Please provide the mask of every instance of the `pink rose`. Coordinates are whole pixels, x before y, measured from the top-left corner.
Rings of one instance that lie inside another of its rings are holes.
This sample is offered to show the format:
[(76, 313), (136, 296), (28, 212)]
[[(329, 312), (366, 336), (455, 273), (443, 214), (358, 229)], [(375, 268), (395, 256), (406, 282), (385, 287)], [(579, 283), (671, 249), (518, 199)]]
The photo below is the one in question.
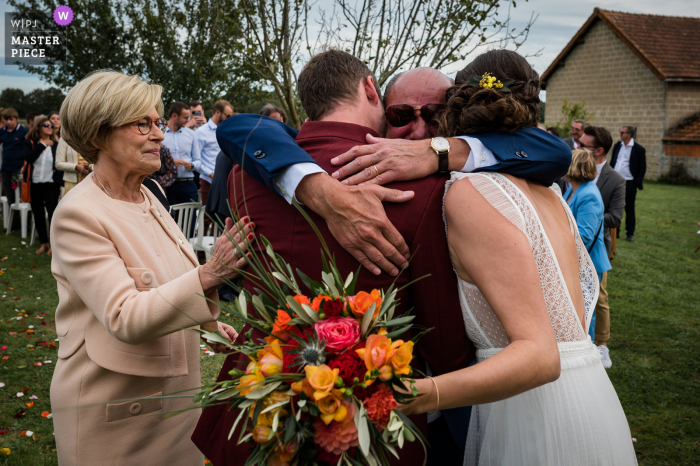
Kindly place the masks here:
[(336, 317), (318, 321), (314, 326), (320, 340), (326, 341), (326, 348), (331, 351), (341, 351), (356, 344), (360, 338), (360, 327), (358, 323), (355, 319), (347, 317)]

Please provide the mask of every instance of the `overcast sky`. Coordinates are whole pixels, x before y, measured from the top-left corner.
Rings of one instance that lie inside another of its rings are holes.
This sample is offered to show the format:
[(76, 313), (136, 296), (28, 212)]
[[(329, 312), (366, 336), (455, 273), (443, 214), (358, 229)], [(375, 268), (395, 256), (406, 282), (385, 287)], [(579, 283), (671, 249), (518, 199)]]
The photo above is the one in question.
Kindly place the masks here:
[[(543, 48), (540, 57), (531, 57), (530, 61), (537, 71), (543, 72), (549, 65), (591, 14), (596, 6), (610, 10), (638, 13), (700, 17), (700, 0), (604, 0), (600, 1), (584, 0), (532, 0), (526, 1), (520, 0), (512, 15), (513, 27), (523, 26), (533, 12), (539, 16), (532, 29), (528, 40), (520, 51), (525, 54), (532, 54)], [(4, 58), (0, 58), (0, 88), (13, 87), (22, 89), (26, 92), (38, 87), (48, 87), (39, 78), (24, 71), (13, 65), (4, 66)], [(0, 36), (0, 54), (4, 55), (4, 12), (12, 11), (5, 0), (0, 0), (0, 15), (3, 30)], [(332, 0), (320, 0), (318, 4), (330, 4)], [(448, 68), (447, 72), (454, 71)]]

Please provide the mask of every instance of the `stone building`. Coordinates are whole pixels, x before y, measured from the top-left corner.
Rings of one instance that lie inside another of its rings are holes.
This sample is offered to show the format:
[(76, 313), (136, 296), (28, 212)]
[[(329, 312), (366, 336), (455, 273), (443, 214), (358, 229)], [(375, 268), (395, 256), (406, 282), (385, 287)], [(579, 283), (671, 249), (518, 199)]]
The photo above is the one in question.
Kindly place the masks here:
[(602, 10), (597, 7), (591, 16), (544, 73), (541, 78), (546, 94), (545, 125), (554, 125), (562, 118), (561, 109), (564, 99), (573, 102), (585, 101), (585, 108), (594, 115), (588, 123), (606, 127), (617, 141), (619, 128), (626, 123), (637, 127), (636, 140), (647, 149), (647, 179), (668, 175), (689, 177), (700, 180), (700, 152), (686, 147), (679, 149), (679, 144), (690, 145), (700, 143), (692, 138), (680, 142), (679, 136), (673, 136), (681, 127), (695, 121), (692, 117), (700, 112), (700, 18), (634, 14)]

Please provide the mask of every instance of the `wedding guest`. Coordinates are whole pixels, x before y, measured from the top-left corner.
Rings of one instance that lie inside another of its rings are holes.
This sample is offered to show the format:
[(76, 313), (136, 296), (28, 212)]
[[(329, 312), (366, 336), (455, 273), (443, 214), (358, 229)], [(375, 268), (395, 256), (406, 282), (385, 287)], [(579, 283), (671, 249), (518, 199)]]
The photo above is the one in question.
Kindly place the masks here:
[(586, 123), (582, 120), (574, 120), (572, 123), (571, 133), (571, 137), (564, 139), (564, 143), (565, 141), (573, 151), (580, 148), (580, 138), (586, 125)]
[(262, 107), (260, 114), (261, 115), (275, 119), (282, 122), (286, 123), (286, 115), (283, 119), (282, 112), (278, 107), (270, 103)]
[[(604, 241), (604, 205), (599, 191), (593, 181), (597, 175), (596, 165), (593, 156), (587, 149), (573, 150), (572, 162), (566, 177), (570, 186), (563, 196), (569, 205), (576, 221), (581, 238), (588, 252), (595, 267), (599, 284), (602, 280), (603, 273), (611, 269)], [(594, 312), (589, 329), (590, 340), (595, 340), (594, 335), (596, 317)]]
[[(59, 465), (140, 464), (202, 465), (205, 459), (189, 439), (200, 414), (195, 409), (169, 419), (159, 414), (192, 407), (192, 399), (166, 396), (200, 387), (200, 350), (198, 334), (185, 330), (196, 326), (219, 331), (231, 341), (238, 336), (232, 327), (217, 321), (220, 312), (216, 290), (224, 278), (235, 278), (246, 263), (243, 235), (252, 235), (253, 226), (246, 218), (234, 226), (230, 219), (226, 226), (236, 243), (223, 236), (217, 240), (212, 260), (200, 266), (195, 253), (161, 203), (141, 183), (160, 166), (159, 148), (163, 138), (161, 88), (115, 71), (93, 73), (71, 89), (61, 107), (62, 137), (94, 167), (94, 171), (67, 194), (56, 210), (50, 239), (54, 249), (52, 272), (58, 283), (59, 302), (55, 316), (60, 348), (51, 386), (51, 404)], [(219, 345), (213, 345), (215, 352), (224, 349)]]
[(547, 127), (546, 129), (549, 133), (559, 137), (559, 132), (557, 128), (555, 127)]
[(204, 113), (201, 101), (193, 100), (189, 102), (189, 107), (192, 117), (186, 125), (189, 128), (195, 130), (201, 126), (206, 124), (207, 120)]
[(37, 116), (36, 113), (30, 112), (28, 114), (27, 112), (26, 119), (27, 128), (30, 132), (31, 131), (35, 117)]
[(91, 165), (61, 138), (58, 142), (58, 146), (56, 152), (56, 160), (55, 165), (56, 169), (63, 172), (64, 192), (64, 196), (88, 175), (92, 169)]
[(174, 102), (169, 109), (169, 119), (165, 130), (163, 143), (169, 148), (177, 168), (177, 177), (174, 183), (166, 189), (167, 198), (171, 205), (182, 203), (197, 201), (197, 194), (198, 188), (194, 181), (194, 175), (193, 170), (200, 170), (201, 160), (199, 145), (195, 143), (195, 131), (185, 126), (190, 119), (190, 111), (183, 102)]
[[(14, 108), (5, 108), (2, 113), (2, 117), (5, 123), (0, 129), (0, 144), (3, 148), (2, 159), (2, 164), (0, 167), (0, 176), (3, 189), (10, 205), (16, 202), (15, 191), (12, 186), (14, 179), (18, 178), (24, 162), (24, 139), (28, 132), (26, 128), (19, 124), (18, 113)], [(15, 211), (12, 224), (16, 228), (20, 228), (20, 221), (19, 212)]]
[(614, 145), (611, 160), (611, 165), (617, 172), (621, 174), (626, 181), (625, 211), (626, 219), (626, 240), (630, 242), (634, 241), (634, 235), (636, 228), (636, 219), (635, 206), (637, 190), (643, 190), (643, 181), (646, 171), (646, 151), (644, 147), (634, 141), (634, 137), (636, 134), (636, 128), (631, 125), (625, 125), (620, 130), (620, 140)]
[[(53, 125), (48, 117), (41, 115), (36, 117), (33, 129), (25, 136), (24, 147), (24, 159), (27, 163), (23, 177), (31, 181), (31, 207), (39, 239), (41, 245), (36, 254), (47, 253), (50, 257), (52, 253), (49, 243), (49, 232), (54, 212), (58, 203), (61, 185), (63, 180), (63, 173), (55, 168), (56, 151), (58, 143), (54, 139), (54, 129)], [(46, 216), (48, 216), (48, 227), (47, 229)]]
[[(584, 135), (580, 137), (581, 147), (592, 152), (596, 163), (597, 175), (594, 181), (600, 192), (604, 205), (605, 246), (608, 257), (612, 256), (612, 247), (611, 228), (619, 228), (625, 204), (625, 195), (626, 183), (623, 177), (607, 163), (606, 155), (612, 145), (612, 138), (609, 132), (602, 127), (587, 126), (584, 130)], [(605, 368), (610, 368), (612, 364), (607, 345), (610, 335), (610, 314), (607, 287), (607, 279), (608, 271), (602, 274), (599, 297), (596, 306), (595, 339), (602, 357), (602, 363)]]
[(61, 125), (59, 112), (53, 111), (49, 113), (48, 117), (53, 126), (54, 131), (52, 139), (56, 141), (60, 140), (60, 131)]
[(206, 205), (208, 196), (212, 181), (215, 172), (216, 158), (220, 151), (219, 145), (216, 136), (216, 129), (219, 124), (233, 115), (233, 107), (226, 100), (220, 100), (214, 103), (213, 112), (214, 112), (208, 123), (199, 128), (195, 134), (195, 143), (198, 147), (201, 154), (201, 165), (198, 170), (200, 174), (200, 187), (202, 199), (202, 204)]

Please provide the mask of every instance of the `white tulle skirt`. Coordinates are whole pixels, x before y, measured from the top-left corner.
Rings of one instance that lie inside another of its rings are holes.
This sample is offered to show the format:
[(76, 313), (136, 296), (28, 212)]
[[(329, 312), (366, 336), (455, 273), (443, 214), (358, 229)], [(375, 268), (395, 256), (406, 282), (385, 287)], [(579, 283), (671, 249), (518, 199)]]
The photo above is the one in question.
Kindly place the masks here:
[[(628, 423), (616, 393), (601, 363), (598, 349), (589, 341), (558, 344), (561, 357), (561, 375), (558, 380), (502, 401), (474, 406), (469, 427), (464, 465), (469, 466), (584, 466), (625, 466), (637, 464)], [(479, 362), (495, 354), (500, 350), (478, 350)]]

